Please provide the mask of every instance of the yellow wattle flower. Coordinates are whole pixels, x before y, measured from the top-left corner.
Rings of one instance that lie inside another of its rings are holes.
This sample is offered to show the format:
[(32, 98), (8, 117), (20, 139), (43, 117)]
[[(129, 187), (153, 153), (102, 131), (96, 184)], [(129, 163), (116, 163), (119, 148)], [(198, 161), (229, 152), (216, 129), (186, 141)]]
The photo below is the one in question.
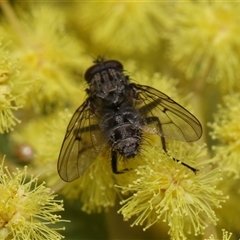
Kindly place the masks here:
[(0, 189), (1, 193), (0, 208), (0, 233), (1, 239), (10, 239), (14, 240), (25, 239), (33, 239), (38, 240), (51, 239), (56, 240), (64, 238), (56, 231), (64, 229), (53, 226), (58, 222), (62, 222), (61, 217), (55, 213), (63, 210), (63, 201), (55, 199), (56, 195), (54, 195), (50, 189), (45, 187), (45, 183), (38, 184), (38, 178), (32, 177), (27, 181), (27, 166), (22, 170), (17, 169), (14, 173), (10, 173), (7, 167), (4, 168), (3, 161), (0, 166)]

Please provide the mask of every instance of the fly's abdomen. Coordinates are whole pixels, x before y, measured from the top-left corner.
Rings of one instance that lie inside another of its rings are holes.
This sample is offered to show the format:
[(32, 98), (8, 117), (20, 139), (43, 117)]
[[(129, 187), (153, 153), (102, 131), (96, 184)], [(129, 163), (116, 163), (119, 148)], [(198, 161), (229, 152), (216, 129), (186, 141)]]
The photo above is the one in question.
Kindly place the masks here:
[(116, 127), (111, 131), (110, 136), (110, 144), (112, 147), (114, 151), (116, 151), (124, 157), (129, 158), (133, 157), (139, 152), (139, 148), (141, 143), (141, 132), (140, 128), (136, 125), (129, 123), (128, 124), (124, 124)]

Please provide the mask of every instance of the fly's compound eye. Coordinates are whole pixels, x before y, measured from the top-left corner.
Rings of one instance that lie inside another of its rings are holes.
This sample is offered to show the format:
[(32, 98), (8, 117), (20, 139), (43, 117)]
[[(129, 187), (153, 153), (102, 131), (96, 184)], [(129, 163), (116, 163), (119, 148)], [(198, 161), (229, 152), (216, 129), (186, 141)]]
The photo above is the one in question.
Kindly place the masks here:
[(98, 63), (92, 66), (86, 71), (84, 76), (85, 80), (89, 83), (95, 74), (102, 71), (109, 69), (114, 69), (120, 71), (124, 70), (123, 69), (123, 65), (118, 61), (114, 60), (109, 60), (105, 61), (103, 60), (98, 62), (96, 62)]

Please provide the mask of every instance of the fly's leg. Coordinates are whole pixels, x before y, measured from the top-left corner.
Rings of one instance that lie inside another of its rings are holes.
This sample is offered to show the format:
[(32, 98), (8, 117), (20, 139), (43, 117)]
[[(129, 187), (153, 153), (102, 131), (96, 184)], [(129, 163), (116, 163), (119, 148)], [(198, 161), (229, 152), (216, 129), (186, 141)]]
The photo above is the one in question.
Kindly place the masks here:
[[(144, 119), (144, 125), (150, 124), (152, 123), (156, 123), (160, 134), (160, 137), (163, 150), (167, 153), (166, 142), (164, 137), (163, 136), (163, 132), (160, 121), (158, 117), (149, 117)], [(178, 159), (177, 159), (173, 157), (172, 158), (173, 160), (177, 162), (181, 162), (182, 165), (188, 168), (194, 172), (195, 174), (198, 170), (183, 162)]]
[(117, 169), (117, 152), (112, 150), (111, 153), (111, 157), (112, 157), (111, 161), (111, 165), (113, 173), (117, 174), (121, 174), (126, 172), (132, 169), (127, 169), (127, 168), (120, 171)]

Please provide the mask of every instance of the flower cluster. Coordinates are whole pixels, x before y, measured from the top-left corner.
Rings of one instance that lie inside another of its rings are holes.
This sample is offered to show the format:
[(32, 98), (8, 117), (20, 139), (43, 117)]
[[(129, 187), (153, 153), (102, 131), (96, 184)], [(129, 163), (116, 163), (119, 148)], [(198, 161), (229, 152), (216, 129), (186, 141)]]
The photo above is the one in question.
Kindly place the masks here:
[(1, 57), (0, 62), (0, 133), (8, 132), (14, 129), (12, 128), (21, 121), (14, 115), (14, 111), (22, 107), (25, 100), (25, 96), (24, 95), (27, 91), (29, 84), (24, 84), (23, 78), (21, 76), (17, 67), (16, 62), (12, 60), (8, 51), (7, 50), (7, 44), (0, 46), (0, 53)]
[(32, 177), (27, 181), (27, 169), (26, 167), (22, 170), (17, 169), (15, 173), (11, 173), (6, 166), (5, 168), (2, 161), (0, 168), (0, 188), (1, 192), (0, 209), (0, 235), (1, 239), (11, 239), (16, 240), (33, 239), (37, 240), (50, 239), (60, 239), (63, 237), (56, 231), (64, 228), (50, 227), (60, 221), (62, 221), (60, 216), (55, 214), (56, 212), (63, 211), (63, 201), (55, 199), (56, 195), (53, 194), (49, 188), (46, 188), (44, 183), (38, 185), (37, 178)]
[(239, 123), (240, 119), (239, 113), (240, 109), (240, 94), (231, 94), (233, 95), (228, 95), (224, 97), (224, 105), (219, 105), (218, 111), (214, 117), (214, 122), (208, 125), (212, 128), (211, 136), (214, 140), (218, 140), (220, 144), (213, 146), (214, 151), (220, 156), (221, 161), (219, 163), (224, 171), (238, 178), (239, 178), (240, 174), (240, 165), (239, 161), (240, 153), (240, 127)]
[[(190, 2), (187, 4), (180, 4), (176, 6), (176, 13), (171, 20), (176, 24), (172, 24), (173, 28), (167, 35), (168, 35), (172, 45), (171, 54), (173, 60), (186, 74), (188, 78), (194, 79), (197, 81), (206, 81), (219, 82), (226, 90), (230, 87), (237, 86), (240, 77), (238, 69), (240, 62), (239, 54), (234, 54), (235, 49), (239, 49), (240, 45), (237, 37), (240, 32), (240, 18), (238, 13), (240, 8), (239, 4), (230, 4), (226, 3), (220, 4), (216, 1), (212, 1), (211, 3), (201, 2), (196, 3)], [(199, 14), (192, 14), (197, 12)]]
[(78, 93), (76, 84), (73, 80), (74, 76), (72, 73), (72, 69), (78, 67), (78, 68), (84, 65), (83, 58), (80, 58), (82, 49), (82, 44), (74, 40), (74, 38), (69, 38), (65, 30), (65, 23), (63, 14), (62, 14), (53, 7), (49, 7), (45, 5), (31, 8), (31, 13), (27, 14), (20, 9), (18, 13), (22, 21), (20, 26), (14, 26), (17, 30), (4, 21), (1, 30), (5, 41), (13, 40), (10, 45), (12, 52), (11, 56), (15, 59), (20, 59), (19, 63), (19, 67), (21, 70), (22, 77), (31, 83), (31, 91), (28, 92), (26, 104), (34, 111), (40, 113), (42, 112), (49, 113), (53, 111), (53, 106), (64, 106), (64, 103), (72, 101), (67, 97), (71, 94)]
[(221, 207), (221, 202), (225, 202), (222, 192), (216, 189), (216, 183), (220, 181), (220, 171), (217, 169), (206, 169), (207, 163), (216, 161), (216, 159), (205, 160), (200, 162), (199, 160), (204, 154), (204, 147), (188, 147), (181, 143), (176, 143), (172, 146), (169, 146), (172, 154), (179, 159), (184, 159), (188, 163), (195, 164), (199, 170), (195, 175), (191, 170), (172, 159), (169, 155), (164, 152), (160, 153), (158, 148), (154, 147), (150, 152), (146, 163), (135, 168), (135, 180), (125, 185), (119, 186), (124, 194), (128, 193), (131, 195), (126, 199), (121, 201), (122, 207), (118, 212), (123, 214), (125, 220), (128, 220), (135, 215), (136, 219), (131, 225), (144, 225), (145, 230), (160, 220), (167, 223), (170, 228), (169, 233), (173, 239), (186, 239), (185, 233), (201, 234), (209, 224), (216, 224), (217, 218), (215, 213), (213, 207), (217, 208)]
[(116, 202), (116, 198), (120, 191), (114, 187), (115, 183), (115, 177), (110, 168), (108, 158), (109, 160), (109, 156), (106, 152), (105, 154), (101, 153), (94, 161), (92, 164), (82, 177), (76, 181), (70, 183), (64, 188), (63, 193), (68, 199), (79, 199), (83, 204), (81, 209), (87, 213), (100, 212), (103, 210), (107, 210), (110, 207), (114, 206), (115, 202)]

